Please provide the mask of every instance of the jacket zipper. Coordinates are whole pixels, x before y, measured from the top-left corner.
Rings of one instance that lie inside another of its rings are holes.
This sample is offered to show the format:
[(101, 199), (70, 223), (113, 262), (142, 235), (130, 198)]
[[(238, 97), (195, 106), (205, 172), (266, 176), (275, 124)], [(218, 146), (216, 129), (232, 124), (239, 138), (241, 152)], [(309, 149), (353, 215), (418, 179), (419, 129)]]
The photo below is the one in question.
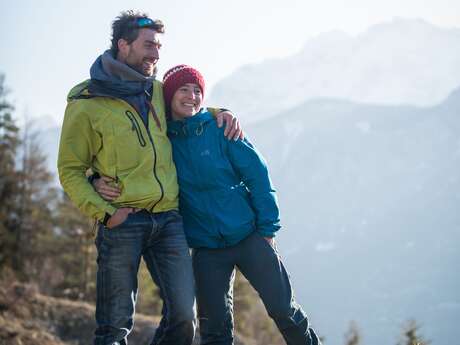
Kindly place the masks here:
[(156, 176), (156, 171), (157, 155), (156, 150), (153, 139), (150, 132), (148, 128), (145, 129), (147, 129), (147, 133), (151, 143), (152, 147), (154, 151), (154, 161), (153, 172), (154, 176), (160, 187), (161, 195), (157, 202), (151, 207), (150, 212), (153, 213), (153, 211), (156, 205), (163, 199), (164, 195), (164, 189), (157, 175)]
[(136, 132), (139, 142), (142, 147), (144, 147), (146, 146), (146, 142), (142, 134), (139, 123), (138, 122), (134, 115), (131, 111), (127, 110), (125, 113), (125, 114), (130, 120), (132, 124), (132, 130)]
[[(187, 139), (188, 136), (192, 136), (192, 139), (196, 139), (196, 137), (201, 136), (204, 130), (203, 123), (200, 123), (200, 127), (196, 127), (195, 131), (192, 131), (184, 124), (182, 128), (182, 132), (185, 136), (185, 143), (187, 150), (191, 157), (193, 157), (191, 147), (195, 148), (198, 147), (197, 144)], [(226, 239), (222, 232), (219, 230), (218, 224), (216, 221), (215, 216), (211, 216), (210, 219), (213, 225), (212, 228), (216, 229), (216, 233), (220, 238), (224, 245), (224, 246), (228, 245)], [(215, 214), (211, 211), (214, 209), (210, 206), (214, 204), (208, 198), (204, 198), (204, 206), (206, 209), (208, 214), (212, 215)], [(196, 164), (195, 164), (197, 160), (192, 160), (192, 165), (195, 176), (201, 176)]]
[[(156, 172), (157, 156), (156, 148), (148, 126), (148, 117), (147, 119), (147, 123), (142, 122), (144, 123), (144, 127), (145, 127), (151, 144), (154, 152), (154, 156), (153, 173), (155, 179), (159, 185), (161, 193), (160, 197), (156, 203), (150, 208), (150, 212), (153, 213), (153, 211), (156, 205), (163, 199), (164, 195), (164, 190), (163, 185), (162, 185)], [(126, 112), (125, 114), (129, 117), (134, 127), (133, 119), (138, 125), (138, 123), (135, 117), (131, 118)], [(140, 117), (139, 113), (135, 110), (136, 114)], [(145, 143), (145, 141), (142, 135), (141, 136)], [(140, 141), (139, 135), (138, 133), (138, 138)], [(126, 103), (128, 103), (126, 101), (122, 100)], [(138, 128), (140, 132), (140, 127), (138, 127)]]

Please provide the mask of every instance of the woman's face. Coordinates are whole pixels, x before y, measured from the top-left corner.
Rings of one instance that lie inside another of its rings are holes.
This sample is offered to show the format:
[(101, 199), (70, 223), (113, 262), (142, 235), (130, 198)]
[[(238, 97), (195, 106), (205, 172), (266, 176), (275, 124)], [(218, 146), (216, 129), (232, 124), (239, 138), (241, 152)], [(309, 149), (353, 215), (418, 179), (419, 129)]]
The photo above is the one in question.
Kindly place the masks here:
[(201, 90), (197, 84), (192, 83), (188, 83), (177, 89), (174, 95), (171, 102), (171, 113), (174, 120), (178, 120), (195, 115), (200, 109), (203, 101), (203, 96)]

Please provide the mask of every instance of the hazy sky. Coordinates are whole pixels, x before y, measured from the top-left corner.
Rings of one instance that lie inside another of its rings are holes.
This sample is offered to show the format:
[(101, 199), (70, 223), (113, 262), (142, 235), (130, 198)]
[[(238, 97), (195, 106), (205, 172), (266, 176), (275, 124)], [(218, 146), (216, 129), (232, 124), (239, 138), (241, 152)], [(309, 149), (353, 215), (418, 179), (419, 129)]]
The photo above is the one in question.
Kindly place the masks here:
[(229, 74), (243, 64), (254, 63), (268, 58), (290, 55), (299, 50), (307, 39), (324, 31), (339, 30), (354, 34), (364, 31), (371, 25), (397, 17), (420, 18), (444, 27), (460, 27), (460, 0), (324, 0), (315, 2), (303, 0), (237, 0), (229, 1), (209, 0), (181, 1), (177, 0), (161, 1), (130, 0), (95, 1), (81, 0), (75, 2), (61, 1), (1, 0), (0, 5), (0, 26), (2, 41), (2, 52), (0, 56), (0, 72), (6, 73), (6, 84), (12, 91), (10, 98), (16, 103), (19, 117), (26, 112), (32, 117), (47, 115), (60, 123), (64, 111), (66, 94), (72, 86), (88, 77), (90, 66), (97, 56), (109, 46), (111, 21), (124, 9), (136, 9), (148, 12), (152, 18), (158, 18), (164, 21), (166, 29), (159, 66), (160, 78), (167, 68), (179, 63), (191, 64), (203, 72), (210, 89), (215, 82)]

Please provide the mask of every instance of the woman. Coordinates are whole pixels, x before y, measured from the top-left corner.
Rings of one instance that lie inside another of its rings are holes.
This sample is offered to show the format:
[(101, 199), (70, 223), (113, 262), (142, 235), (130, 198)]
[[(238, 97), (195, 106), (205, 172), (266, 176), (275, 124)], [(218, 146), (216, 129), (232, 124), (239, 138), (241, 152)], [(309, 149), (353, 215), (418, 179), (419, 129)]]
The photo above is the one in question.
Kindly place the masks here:
[(203, 76), (195, 69), (186, 65), (179, 65), (166, 72), (163, 81), (164, 98), (170, 120), (168, 124), (168, 135), (172, 144), (180, 191), (180, 209), (189, 246), (193, 248), (193, 264), (197, 290), (197, 302), (202, 344), (233, 344), (233, 283), (237, 267), (260, 295), (270, 317), (275, 321), (287, 344), (320, 344), (319, 339), (308, 323), (305, 313), (295, 301), (288, 274), (277, 252), (274, 242), (275, 233), (280, 229), (278, 204), (265, 162), (261, 155), (248, 139), (233, 141), (226, 140), (222, 129), (218, 128), (211, 114), (203, 106), (205, 83)]

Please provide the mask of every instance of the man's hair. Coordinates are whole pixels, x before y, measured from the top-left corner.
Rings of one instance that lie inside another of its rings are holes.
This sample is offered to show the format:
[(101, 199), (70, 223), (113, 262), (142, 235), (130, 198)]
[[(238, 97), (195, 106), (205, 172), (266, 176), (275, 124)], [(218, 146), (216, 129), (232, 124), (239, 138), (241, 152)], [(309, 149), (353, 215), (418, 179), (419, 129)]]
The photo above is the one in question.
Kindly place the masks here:
[[(147, 19), (149, 18), (147, 13), (136, 12), (131, 10), (121, 12), (119, 16), (113, 21), (112, 26), (112, 30), (111, 47), (110, 49), (115, 58), (118, 53), (118, 43), (119, 39), (125, 39), (129, 44), (136, 40), (139, 34), (140, 29), (136, 24), (138, 19), (144, 18)], [(150, 25), (144, 27), (146, 28), (150, 28), (160, 33), (164, 33), (164, 23), (160, 20), (152, 20), (154, 24)]]

